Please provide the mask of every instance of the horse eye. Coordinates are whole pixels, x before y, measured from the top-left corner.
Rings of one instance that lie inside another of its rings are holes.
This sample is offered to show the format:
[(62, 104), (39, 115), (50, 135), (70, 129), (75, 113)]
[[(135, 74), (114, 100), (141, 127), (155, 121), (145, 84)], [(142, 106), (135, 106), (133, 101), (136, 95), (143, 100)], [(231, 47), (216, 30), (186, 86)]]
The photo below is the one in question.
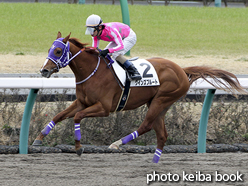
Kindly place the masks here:
[(60, 49), (55, 49), (54, 51), (54, 55), (58, 57), (60, 57), (61, 53), (62, 55), (62, 50)]

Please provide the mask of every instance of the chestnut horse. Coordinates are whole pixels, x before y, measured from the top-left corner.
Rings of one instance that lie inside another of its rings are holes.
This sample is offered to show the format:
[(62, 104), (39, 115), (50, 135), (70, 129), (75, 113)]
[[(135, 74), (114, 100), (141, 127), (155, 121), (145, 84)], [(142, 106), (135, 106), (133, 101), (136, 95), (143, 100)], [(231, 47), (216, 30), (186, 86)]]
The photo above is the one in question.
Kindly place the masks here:
[[(59, 31), (57, 37), (50, 49), (47, 59), (40, 71), (43, 76), (49, 78), (54, 73), (59, 71), (59, 69), (69, 65), (75, 76), (76, 84), (76, 95), (77, 99), (66, 109), (55, 116), (52, 120), (41, 132), (32, 145), (41, 145), (44, 137), (48, 134), (55, 124), (67, 118), (74, 117), (75, 129), (75, 148), (78, 155), (82, 154), (82, 146), (80, 143), (81, 136), (80, 129), (80, 123), (83, 118), (90, 117), (105, 117), (116, 110), (119, 102), (122, 91), (119, 84), (104, 60), (110, 61), (108, 59), (100, 57), (98, 52), (95, 48), (86, 47), (86, 43), (81, 43), (77, 38), (70, 38), (70, 33), (66, 38), (61, 38), (61, 34)], [(208, 77), (212, 78), (216, 83), (215, 88), (221, 89), (220, 84), (224, 85), (219, 79), (223, 79), (225, 88), (230, 90), (235, 95), (235, 91), (242, 92), (244, 91), (235, 75), (229, 72), (222, 70), (204, 66), (198, 66), (182, 68), (173, 62), (162, 58), (151, 58), (147, 60), (154, 66), (160, 82), (160, 86), (142, 87), (131, 87), (130, 94), (124, 110), (130, 110), (135, 109), (145, 104), (149, 107), (148, 111), (144, 120), (136, 131), (110, 145), (109, 148), (113, 148), (117, 149), (121, 146), (154, 128), (157, 138), (157, 148), (154, 155), (153, 162), (158, 162), (168, 135), (165, 127), (164, 118), (166, 113), (172, 104), (185, 95), (189, 89), (190, 85), (196, 80), (200, 78), (206, 79)]]

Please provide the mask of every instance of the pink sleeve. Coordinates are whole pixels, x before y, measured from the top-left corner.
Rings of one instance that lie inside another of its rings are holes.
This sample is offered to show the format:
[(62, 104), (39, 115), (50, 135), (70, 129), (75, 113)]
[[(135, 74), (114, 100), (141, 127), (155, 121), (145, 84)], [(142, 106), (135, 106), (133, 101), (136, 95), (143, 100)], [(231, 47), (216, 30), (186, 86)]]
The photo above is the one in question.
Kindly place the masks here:
[(114, 41), (117, 45), (116, 47), (112, 48), (109, 49), (110, 54), (111, 53), (115, 53), (113, 52), (121, 50), (125, 47), (124, 46), (120, 33), (115, 29), (112, 29), (110, 34), (113, 36), (114, 40)]

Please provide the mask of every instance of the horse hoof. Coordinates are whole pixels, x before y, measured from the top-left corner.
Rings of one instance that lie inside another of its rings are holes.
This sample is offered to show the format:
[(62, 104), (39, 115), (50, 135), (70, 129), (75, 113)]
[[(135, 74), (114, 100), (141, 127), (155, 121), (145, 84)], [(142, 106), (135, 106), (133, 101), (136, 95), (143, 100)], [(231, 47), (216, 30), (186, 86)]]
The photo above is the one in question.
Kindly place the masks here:
[(80, 156), (81, 156), (82, 152), (83, 154), (84, 149), (83, 148), (79, 148), (81, 149), (76, 150), (77, 155)]
[(35, 140), (32, 145), (35, 146), (41, 146), (42, 145), (42, 141), (40, 140)]
[(118, 151), (119, 147), (117, 145), (113, 144), (112, 144), (107, 148), (112, 149), (117, 149)]

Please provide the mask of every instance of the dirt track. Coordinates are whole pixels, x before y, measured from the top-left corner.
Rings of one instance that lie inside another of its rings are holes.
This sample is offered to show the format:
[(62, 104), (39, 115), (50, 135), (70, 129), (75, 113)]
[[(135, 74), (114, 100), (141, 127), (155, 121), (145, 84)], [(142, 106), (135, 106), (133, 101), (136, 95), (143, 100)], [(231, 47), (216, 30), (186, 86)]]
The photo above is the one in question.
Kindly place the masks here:
[[(198, 154), (194, 153), (164, 154), (158, 164), (150, 163), (154, 154), (133, 154), (129, 153), (113, 154), (83, 154), (80, 158), (75, 154), (64, 153), (54, 154), (43, 154), (39, 153), (37, 154), (19, 155), (21, 154), (0, 155), (0, 185), (6, 186), (7, 185), (28, 185), (43, 186), (58, 185), (62, 186), (67, 185), (79, 186), (86, 185), (100, 185), (109, 186), (124, 185), (133, 186), (147, 185), (147, 174), (153, 174), (153, 170), (157, 174), (164, 180), (166, 174), (171, 173), (176, 180), (176, 174), (181, 179), (177, 182), (162, 181), (158, 182), (156, 177), (156, 182), (150, 182), (151, 185), (247, 185), (248, 181), (247, 177), (248, 175), (248, 158), (247, 153), (214, 153)], [(215, 171), (222, 175), (226, 174), (225, 179), (227, 178), (227, 174), (232, 175), (231, 179), (238, 178), (236, 172), (244, 182), (216, 182)], [(206, 178), (211, 178), (211, 182), (190, 181), (189, 173), (197, 176), (193, 179), (203, 179), (204, 176), (199, 177), (196, 175), (204, 174)], [(152, 175), (148, 175), (148, 179), (152, 179)], [(185, 171), (184, 178), (182, 172)]]

